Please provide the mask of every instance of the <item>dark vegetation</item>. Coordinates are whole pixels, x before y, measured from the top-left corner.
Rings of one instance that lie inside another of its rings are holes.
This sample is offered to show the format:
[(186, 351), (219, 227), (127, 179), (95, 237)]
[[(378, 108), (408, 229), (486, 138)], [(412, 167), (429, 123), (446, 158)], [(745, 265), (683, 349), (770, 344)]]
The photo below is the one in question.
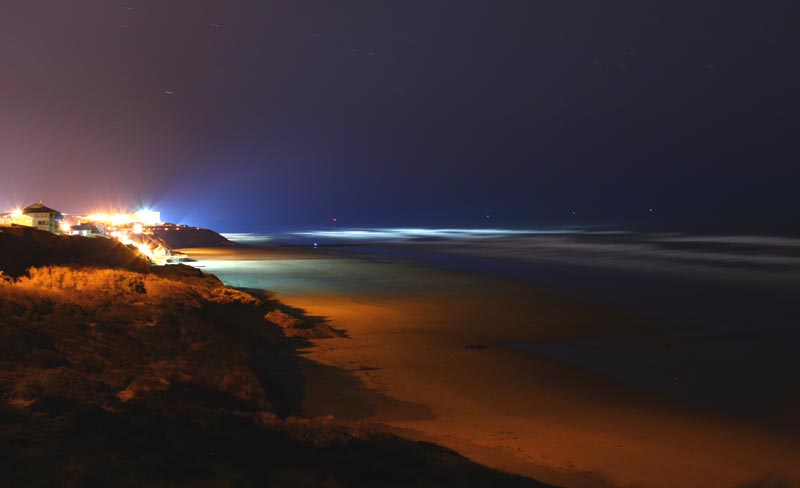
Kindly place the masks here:
[[(303, 359), (296, 350), (309, 345), (304, 338), (284, 335), (284, 328), (317, 329), (300, 326), (304, 318), (270, 300), (225, 287), (215, 278), (178, 265), (142, 273), (119, 269), (55, 267), (34, 268), (16, 279), (0, 274), (0, 486), (541, 486), (533, 481), (489, 470), (435, 445), (404, 440), (369, 425), (327, 417), (310, 419), (297, 417), (303, 386)], [(285, 322), (279, 325), (266, 320), (264, 316)]]
[(152, 229), (152, 235), (144, 236), (149, 240), (170, 249), (235, 246), (235, 244), (213, 230), (203, 228), (195, 227), (172, 225), (164, 225)]
[(136, 252), (115, 240), (104, 238), (88, 238), (76, 236), (61, 236), (27, 227), (1, 227), (0, 232), (0, 270), (11, 276), (21, 276), (30, 266), (63, 265), (74, 265), (93, 266), (140, 271), (146, 271), (149, 267), (147, 261)]

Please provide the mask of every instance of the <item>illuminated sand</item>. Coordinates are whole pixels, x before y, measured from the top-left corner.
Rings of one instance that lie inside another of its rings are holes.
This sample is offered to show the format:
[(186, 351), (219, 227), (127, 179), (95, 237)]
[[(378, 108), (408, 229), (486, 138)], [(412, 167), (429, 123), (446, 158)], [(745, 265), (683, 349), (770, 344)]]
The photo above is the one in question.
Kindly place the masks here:
[(595, 375), (505, 347), (508, 342), (601, 337), (624, 331), (644, 333), (657, 327), (600, 310), (569, 303), (523, 286), (402, 265), (295, 253), (241, 252), (234, 254), (227, 250), (194, 254), (206, 268), (234, 286), (248, 286), (276, 290), (280, 299), (311, 314), (330, 318), (334, 326), (346, 330), (348, 338), (322, 340), (306, 352), (310, 360), (352, 371), (369, 391), (381, 392), (382, 396), (368, 395), (322, 370), (307, 370), (303, 409), (307, 415), (333, 414), (339, 417), (377, 421), (401, 430), (405, 435), (433, 441), (456, 450), (481, 463), (565, 486), (732, 487), (766, 478), (800, 480), (800, 469), (794, 463), (800, 450), (798, 439), (735, 419), (696, 410), (620, 386)]

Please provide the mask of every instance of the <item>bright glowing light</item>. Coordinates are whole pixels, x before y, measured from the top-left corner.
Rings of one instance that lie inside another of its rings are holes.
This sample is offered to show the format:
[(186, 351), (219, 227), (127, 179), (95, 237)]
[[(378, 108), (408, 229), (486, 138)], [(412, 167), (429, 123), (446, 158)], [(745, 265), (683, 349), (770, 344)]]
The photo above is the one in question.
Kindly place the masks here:
[(59, 223), (59, 232), (69, 234), (71, 230), (71, 227), (69, 223), (65, 221), (63, 221)]
[(430, 238), (447, 239), (457, 239), (503, 237), (518, 235), (533, 235), (568, 234), (581, 233), (580, 230), (548, 230), (490, 229), (481, 228), (475, 229), (450, 228), (440, 229), (411, 228), (377, 228), (371, 229), (324, 230), (294, 233), (300, 236), (361, 240)]
[(150, 247), (145, 244), (133, 241), (126, 236), (121, 236), (117, 239), (123, 244), (133, 246), (142, 254), (147, 257), (152, 261), (156, 259), (153, 253), (153, 251)]
[(23, 214), (23, 210), (18, 208), (11, 211), (11, 217), (14, 218), (18, 218), (22, 216)]
[(147, 209), (142, 209), (134, 214), (136, 220), (146, 225), (156, 225), (162, 223), (161, 218), (160, 212)]
[(120, 212), (116, 213), (100, 212), (93, 213), (87, 216), (86, 219), (95, 222), (105, 223), (114, 226), (124, 226), (136, 223), (140, 223), (144, 225), (156, 225), (162, 223), (161, 219), (160, 212), (145, 209), (134, 213), (124, 213)]
[(131, 223), (131, 219), (129, 215), (123, 214), (116, 214), (111, 217), (111, 221), (113, 225), (125, 225)]
[(133, 229), (133, 234), (142, 234), (143, 232), (143, 227), (142, 223), (138, 223), (138, 222), (134, 224)]
[(114, 225), (116, 226), (129, 224), (131, 221), (130, 215), (119, 213), (112, 214), (106, 213), (94, 213), (87, 216), (87, 219), (91, 221)]

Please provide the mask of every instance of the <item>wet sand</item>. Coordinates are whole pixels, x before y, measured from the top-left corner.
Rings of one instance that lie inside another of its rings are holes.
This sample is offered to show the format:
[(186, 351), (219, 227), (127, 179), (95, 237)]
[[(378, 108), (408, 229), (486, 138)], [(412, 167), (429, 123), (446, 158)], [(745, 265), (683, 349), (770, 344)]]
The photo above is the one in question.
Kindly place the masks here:
[(601, 375), (508, 347), (509, 343), (603, 338), (623, 334), (656, 334), (663, 324), (557, 298), (543, 290), (503, 281), (421, 268), (395, 262), (367, 262), (322, 254), (225, 251), (190, 251), (200, 265), (235, 287), (248, 285), (273, 290), (279, 299), (312, 315), (328, 317), (334, 327), (345, 330), (348, 337), (320, 340), (305, 352), (307, 359), (351, 372), (372, 396), (324, 368), (306, 370), (303, 413), (379, 422), (413, 438), (434, 441), (483, 464), (569, 487), (633, 486), (656, 487), (733, 487), (764, 480), (800, 480), (798, 437), (773, 430), (758, 423), (703, 410), (619, 384)]

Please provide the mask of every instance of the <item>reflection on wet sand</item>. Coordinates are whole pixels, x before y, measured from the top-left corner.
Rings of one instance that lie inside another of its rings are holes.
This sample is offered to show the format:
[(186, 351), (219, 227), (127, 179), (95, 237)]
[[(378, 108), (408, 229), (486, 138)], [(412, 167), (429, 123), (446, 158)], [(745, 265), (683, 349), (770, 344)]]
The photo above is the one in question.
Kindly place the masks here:
[[(304, 353), (312, 362), (336, 368), (306, 368), (301, 410), (310, 415), (332, 414), (340, 417), (380, 422), (415, 437), (443, 444), (479, 462), (565, 486), (733, 487), (767, 478), (800, 480), (800, 470), (794, 461), (800, 446), (797, 436), (777, 432), (755, 418), (745, 420), (698, 408), (615, 381), (611, 377), (538, 354), (530, 354), (508, 346), (509, 342), (531, 344), (556, 341), (598, 341), (621, 336), (648, 338), (663, 335), (670, 324), (562, 299), (525, 285), (418, 267), (391, 260), (342, 259), (333, 255), (254, 250), (194, 251), (199, 264), (231, 285), (276, 291), (277, 298), (312, 315), (328, 318), (334, 328), (346, 330), (348, 336), (319, 340)], [(349, 370), (362, 384), (352, 385), (335, 371)], [(364, 395), (362, 387), (375, 394)]]

